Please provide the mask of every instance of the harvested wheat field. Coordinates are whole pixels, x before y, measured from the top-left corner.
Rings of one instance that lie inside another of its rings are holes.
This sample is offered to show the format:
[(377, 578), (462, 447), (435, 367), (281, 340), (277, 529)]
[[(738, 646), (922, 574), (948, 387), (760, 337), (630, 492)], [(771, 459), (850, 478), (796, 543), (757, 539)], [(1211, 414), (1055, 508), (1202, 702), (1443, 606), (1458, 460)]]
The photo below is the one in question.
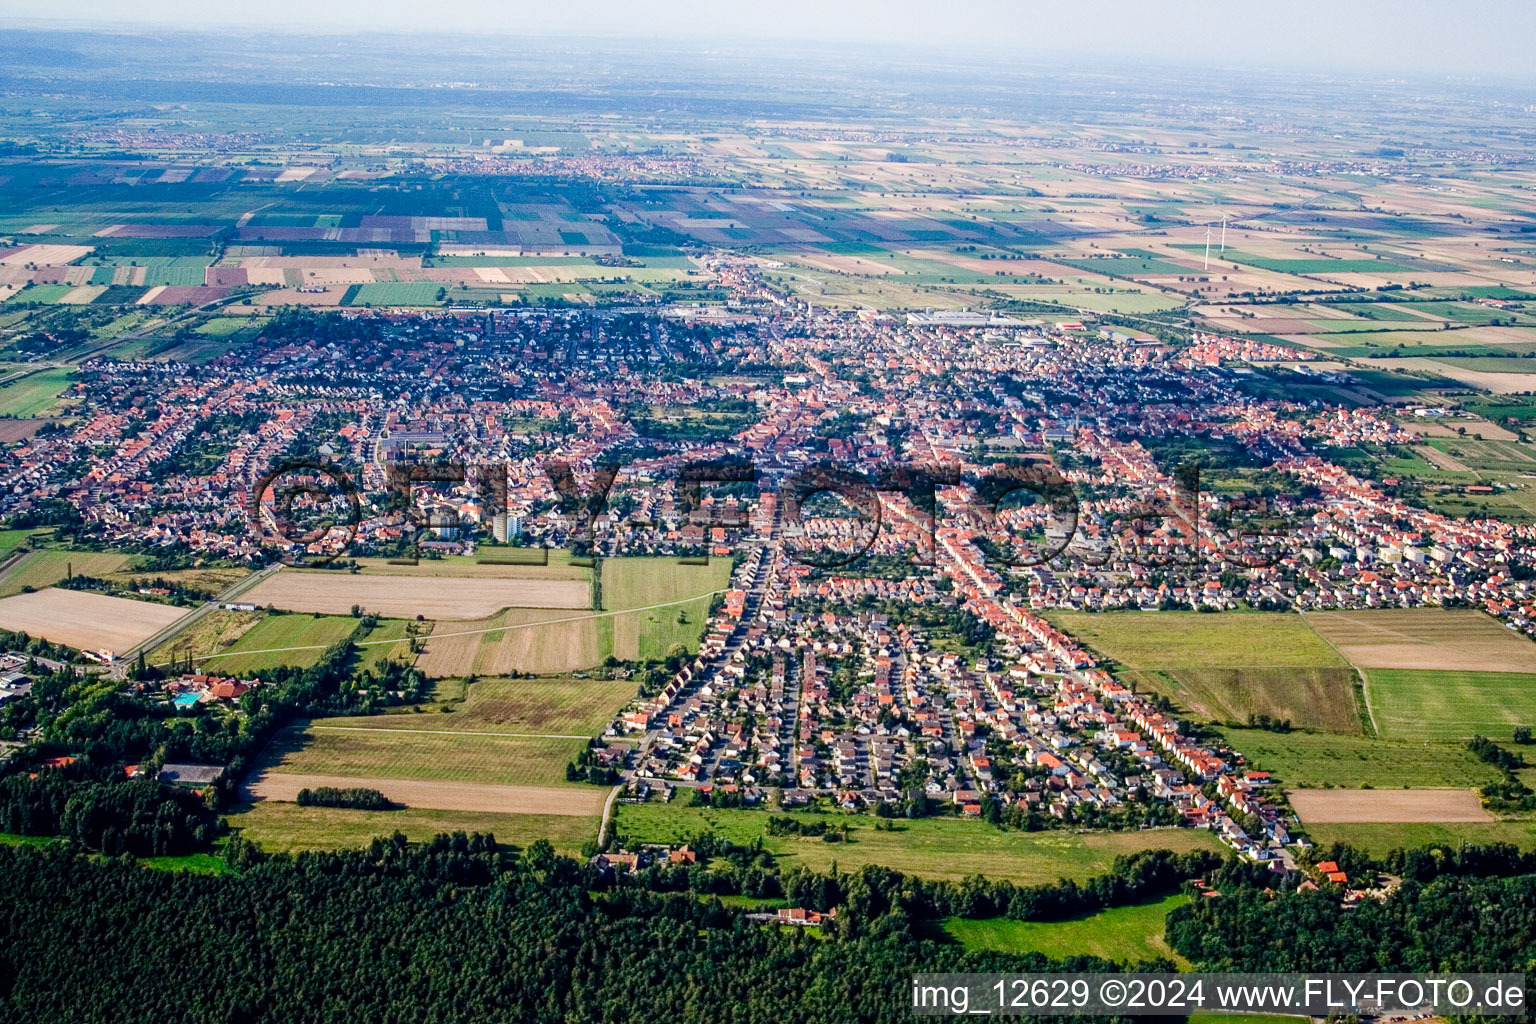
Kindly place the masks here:
[(107, 649), (116, 652), (127, 651), (188, 614), (188, 609), (82, 591), (48, 588), (0, 599), (0, 629), (21, 632), (81, 650)]
[(432, 678), (519, 673), (562, 673), (595, 666), (612, 652), (610, 619), (580, 614), (571, 610), (512, 608), (493, 616), (471, 621), (439, 622), (417, 660), (417, 667)]
[(590, 607), (591, 587), (583, 581), (426, 576), (405, 583), (400, 578), (329, 571), (284, 570), (270, 577), (243, 595), (242, 600), (283, 610), (345, 615), (355, 606), (390, 618), (461, 619), (487, 618), (506, 608), (584, 609)]
[(1303, 824), (1326, 823), (1444, 823), (1493, 821), (1493, 816), (1483, 807), (1475, 789), (1351, 790), (1341, 789), (1323, 790), (1291, 790), (1286, 795)]
[(295, 801), (300, 790), (323, 787), (376, 789), (391, 801), (413, 808), (522, 814), (539, 814), (588, 817), (601, 813), (609, 790), (592, 786), (585, 790), (438, 781), (421, 781), (343, 776), (281, 774), (267, 772), (253, 777), (246, 784), (244, 794), (247, 800)]
[(1480, 611), (1419, 608), (1306, 613), (1304, 617), (1310, 626), (1355, 666), (1366, 669), (1409, 669), (1454, 671), (1472, 668), (1484, 672), (1536, 673), (1536, 644)]

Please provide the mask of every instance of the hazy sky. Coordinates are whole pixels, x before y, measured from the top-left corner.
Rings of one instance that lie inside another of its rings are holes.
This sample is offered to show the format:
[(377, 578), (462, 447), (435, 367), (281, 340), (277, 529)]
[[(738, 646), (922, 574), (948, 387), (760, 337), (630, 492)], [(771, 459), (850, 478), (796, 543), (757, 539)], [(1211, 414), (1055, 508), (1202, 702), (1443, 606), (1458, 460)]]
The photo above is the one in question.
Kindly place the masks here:
[(44, 19), (61, 23), (197, 27), (222, 26), (418, 32), (439, 31), (516, 35), (576, 34), (637, 38), (669, 37), (685, 41), (796, 40), (1001, 48), (1027, 54), (1059, 52), (1113, 60), (1130, 55), (1185, 62), (1371, 70), (1446, 72), (1534, 78), (1530, 41), (1536, 38), (1536, 4), (1529, 0), (1203, 0), (821, 0), (437, 0), (261, 0), (255, 3), (224, 0), (70, 0), (0, 0), (0, 19)]

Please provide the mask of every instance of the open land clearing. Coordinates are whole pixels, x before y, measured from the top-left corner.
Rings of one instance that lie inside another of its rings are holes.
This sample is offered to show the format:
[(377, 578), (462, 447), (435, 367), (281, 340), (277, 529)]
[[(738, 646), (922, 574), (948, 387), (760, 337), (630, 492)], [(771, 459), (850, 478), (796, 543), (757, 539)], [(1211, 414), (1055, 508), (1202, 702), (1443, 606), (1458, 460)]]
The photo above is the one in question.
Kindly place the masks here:
[(378, 790), (391, 800), (411, 808), (508, 814), (529, 814), (590, 817), (600, 813), (609, 790), (595, 786), (580, 790), (439, 781), (359, 778), (348, 776), (303, 775), (269, 772), (254, 776), (245, 786), (247, 799), (293, 802), (301, 789), (362, 787)]
[(524, 549), (500, 549), (484, 548), (484, 556), (451, 556), (421, 559), (414, 565), (395, 562), (385, 558), (363, 557), (356, 559), (360, 574), (402, 577), (448, 577), (548, 580), (589, 580), (592, 571), (584, 566), (572, 564), (570, 552), (563, 550)]
[(1056, 959), (1072, 956), (1095, 956), (1128, 964), (1165, 957), (1189, 966), (1165, 941), (1164, 934), (1168, 912), (1191, 901), (1188, 894), (1176, 893), (1154, 902), (1114, 908), (1066, 921), (1024, 921), (1005, 918), (975, 919), (953, 917), (943, 920), (943, 930), (968, 950), (1010, 953), (1041, 953)]
[(1536, 673), (1536, 644), (1481, 611), (1421, 608), (1305, 613), (1304, 620), (1354, 665), (1364, 669), (1465, 670), (1471, 665), (1484, 672)]
[(691, 653), (698, 650), (713, 594), (729, 585), (731, 560), (714, 558), (706, 565), (681, 564), (675, 558), (655, 557), (604, 558), (601, 571), (604, 615), (582, 615), (574, 611), (514, 606), (484, 618), (459, 622), (439, 622), (417, 663), (429, 677), (439, 678), (518, 673), (566, 673), (598, 665), (611, 655), (623, 660), (662, 659), (678, 644)]
[(1496, 820), (1487, 822), (1435, 823), (1381, 823), (1365, 822), (1308, 824), (1307, 833), (1321, 846), (1326, 847), (1336, 842), (1343, 842), (1378, 857), (1396, 849), (1411, 849), (1433, 844), (1455, 847), (1464, 844), (1488, 845), (1498, 843), (1508, 843), (1526, 851), (1536, 850), (1536, 820)]
[[(280, 666), (308, 667), (318, 662), (325, 649), (352, 636), (358, 630), (359, 620), (346, 616), (267, 615), (252, 625), (236, 620), (229, 621), (228, 630), (237, 638), (218, 653), (205, 655), (200, 667), (209, 672), (242, 675), (264, 671)], [(190, 653), (195, 657), (202, 653), (189, 646), (184, 652), (173, 639), (172, 649), (180, 653)]]
[(424, 576), (405, 587), (398, 578), (328, 571), (282, 570), (242, 595), (245, 601), (290, 611), (348, 614), (354, 606), (391, 618), (462, 619), (483, 618), (509, 607), (578, 609), (590, 607), (590, 586), (582, 581)]
[(873, 817), (789, 812), (799, 820), (851, 826), (848, 842), (828, 843), (818, 838), (767, 836), (767, 811), (705, 808), (649, 803), (617, 805), (616, 832), (632, 843), (682, 843), (706, 830), (744, 846), (756, 838), (787, 867), (796, 865), (824, 873), (835, 863), (843, 872), (869, 864), (924, 877), (958, 881), (977, 874), (1022, 884), (1041, 884), (1065, 878), (1080, 880), (1108, 871), (1116, 857), (1144, 850), (1168, 849), (1177, 852), (1222, 847), (1208, 830), (1163, 828), (1123, 832), (1007, 832), (980, 822), (943, 817), (898, 821), (894, 832), (876, 831)]
[(51, 642), (83, 650), (105, 649), (115, 651), (125, 651), (148, 639), (188, 614), (188, 609), (83, 591), (48, 588), (0, 599), (0, 628), (43, 638)]
[[(612, 650), (612, 619), (570, 610), (527, 608), (509, 608), (487, 618), (464, 621), (439, 622), (419, 658), (418, 665), (429, 677), (438, 678), (481, 674), (534, 673), (562, 673), (591, 667), (603, 661)], [(576, 584), (586, 591), (587, 584)]]
[(80, 551), (58, 548), (50, 548), (31, 552), (0, 576), (0, 597), (20, 593), (25, 586), (39, 589), (51, 586), (67, 578), (72, 574), (105, 577), (131, 567), (140, 561), (137, 556), (113, 552)]
[(1298, 790), (1288, 796), (1302, 823), (1418, 823), (1490, 822), (1494, 817), (1482, 806), (1478, 793), (1470, 789), (1420, 789), (1352, 790), (1335, 789), (1331, 790)]
[(578, 793), (590, 791), (588, 786), (565, 782), (564, 769), (586, 747), (586, 739), (567, 739), (564, 730), (550, 730), (555, 736), (504, 735), (487, 732), (413, 731), (398, 729), (329, 729), (295, 725), (276, 736), (262, 756), (261, 763), (269, 773), (429, 781), (512, 786), (550, 786)]
[(1222, 734), (1246, 759), (1246, 767), (1272, 771), (1288, 789), (1338, 787), (1465, 787), (1486, 785), (1498, 779), (1497, 770), (1473, 756), (1463, 742), (1425, 740), (1413, 741), (1297, 731), (1280, 733), (1257, 729), (1225, 729)]
[(373, 838), (387, 838), (398, 831), (414, 842), (428, 841), (437, 834), (457, 832), (492, 834), (498, 843), (525, 848), (540, 839), (547, 839), (562, 855), (577, 856), (584, 843), (597, 838), (599, 816), (584, 817), (570, 814), (507, 814), (479, 811), (446, 810), (410, 807), (391, 811), (367, 811), (337, 808), (303, 807), (293, 803), (264, 800), (226, 818), (233, 829), (270, 852), (364, 848)]
[(1475, 735), (1485, 735), (1497, 740), (1510, 740), (1516, 727), (1536, 724), (1536, 674), (1505, 671), (1421, 671), (1398, 669), (1372, 669), (1366, 672), (1375, 720), (1381, 735), (1388, 738), (1465, 740)]
[(330, 728), (505, 733), (590, 736), (600, 732), (636, 693), (636, 683), (631, 680), (583, 679), (547, 676), (534, 678), (484, 678), (452, 687), (462, 691), (461, 695), (448, 694), (449, 686), (440, 683), (436, 703), (425, 706), (431, 714), (404, 712), (313, 720), (312, 729)]
[[(248, 631), (255, 627), (264, 618), (261, 612), (218, 609), (205, 615), (164, 642), (147, 654), (148, 664), (159, 666), (182, 660), (189, 656), (195, 660), (232, 646)], [(214, 671), (224, 671), (222, 665)]]
[(1245, 722), (1250, 714), (1290, 720), (1297, 727), (1358, 734), (1362, 728), (1355, 698), (1356, 677), (1349, 664), (1297, 615), (1289, 613), (1233, 613), (1216, 615), (1191, 612), (1110, 612), (1102, 613), (1051, 613), (1051, 621), (1095, 650), (1124, 665), (1123, 679), (1164, 695), (1208, 720)]

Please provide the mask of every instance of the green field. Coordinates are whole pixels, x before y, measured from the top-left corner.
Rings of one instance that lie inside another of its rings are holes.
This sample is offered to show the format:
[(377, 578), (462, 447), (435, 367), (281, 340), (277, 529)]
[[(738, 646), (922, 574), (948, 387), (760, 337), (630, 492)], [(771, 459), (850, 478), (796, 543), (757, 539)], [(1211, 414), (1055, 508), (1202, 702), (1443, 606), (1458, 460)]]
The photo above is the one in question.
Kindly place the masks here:
[[(409, 643), (406, 639), (408, 626), (412, 625), (403, 619), (383, 619), (365, 635), (360, 638), (358, 663), (359, 667), (378, 671), (384, 663), (391, 660), (408, 663), (414, 660), (415, 655), (411, 652)], [(394, 643), (380, 642), (391, 640), (398, 641)]]
[(28, 537), (40, 532), (46, 535), (47, 531), (40, 531), (30, 528), (24, 529), (0, 530), (0, 562), (9, 557)]
[(0, 387), (0, 415), (24, 418), (39, 416), (53, 406), (62, 392), (71, 386), (73, 370), (68, 367), (51, 367), (35, 371), (17, 380)]
[(633, 680), (582, 679), (566, 676), (543, 676), (534, 678), (480, 679), (466, 685), (461, 681), (439, 682), (435, 702), (421, 706), (426, 713), (407, 711), (374, 716), (316, 720), (315, 725), (344, 725), (382, 729), (417, 729), (483, 732), (521, 732), (557, 735), (589, 735), (599, 733), (637, 692)]
[(433, 306), (441, 304), (438, 295), (444, 286), (434, 282), (417, 282), (413, 283), (376, 283), (357, 285), (348, 291), (345, 301), (345, 305), (362, 305), (383, 306), (404, 305)]
[(1457, 823), (1453, 824), (1412, 823), (1398, 824), (1360, 823), (1312, 824), (1307, 826), (1307, 831), (1314, 841), (1324, 846), (1337, 842), (1343, 842), (1379, 856), (1396, 849), (1409, 849), (1431, 844), (1451, 845), (1509, 843), (1526, 850), (1536, 850), (1536, 821), (1526, 820)]
[[(1229, 248), (1220, 257), (1226, 261), (1235, 262), (1279, 273), (1292, 274), (1377, 274), (1381, 275), (1412, 274), (1412, 269), (1384, 259), (1306, 258), (1275, 258), (1255, 256)], [(1194, 249), (1199, 247), (1181, 244), (1180, 248)]]
[(721, 810), (670, 804), (619, 805), (616, 830), (630, 841), (677, 844), (708, 830), (743, 845), (757, 838), (787, 866), (798, 865), (824, 872), (835, 863), (841, 871), (869, 864), (926, 877), (959, 881), (976, 873), (1021, 884), (1040, 884), (1064, 878), (1083, 879), (1108, 871), (1115, 857), (1143, 850), (1166, 849), (1182, 852), (1194, 849), (1220, 849), (1218, 841), (1206, 830), (1162, 829), (1128, 832), (1005, 832), (980, 822), (948, 818), (934, 818), (897, 821), (897, 832), (876, 831), (873, 817), (829, 815), (814, 818), (851, 826), (849, 842), (827, 843), (818, 838), (766, 837), (766, 810)]
[(1109, 909), (1083, 918), (1053, 922), (1022, 921), (1005, 918), (982, 919), (948, 918), (943, 923), (943, 930), (970, 951), (986, 950), (1008, 953), (1040, 953), (1058, 959), (1073, 956), (1094, 956), (1127, 964), (1167, 957), (1186, 969), (1192, 965), (1170, 948), (1163, 937), (1168, 912), (1191, 901), (1187, 894), (1177, 893), (1152, 903)]
[(195, 330), (198, 334), (216, 338), (227, 338), (247, 329), (256, 329), (267, 323), (269, 318), (258, 316), (216, 316), (197, 326)]
[(518, 548), (483, 544), (475, 556), (455, 555), (421, 559), (414, 565), (401, 565), (380, 557), (361, 557), (356, 560), (362, 575), (418, 576), (469, 576), (492, 575), (499, 577), (542, 579), (590, 579), (591, 568), (573, 564), (571, 551), (563, 549)]
[(9, 596), (20, 592), (24, 586), (39, 589), (53, 585), (68, 577), (70, 573), (102, 577), (129, 567), (138, 561), (138, 556), (111, 552), (96, 552), (51, 548), (32, 552), (0, 576), (0, 597)]
[(1053, 613), (1048, 617), (1059, 628), (1124, 666), (1123, 679), (1167, 696), (1177, 704), (1206, 719), (1218, 722), (1246, 722), (1250, 714), (1267, 714), (1300, 727), (1349, 733), (1362, 731), (1355, 698), (1355, 672), (1299, 615), (1284, 613), (1114, 612), (1110, 613)]
[(1498, 774), (1492, 767), (1479, 761), (1460, 742), (1387, 740), (1334, 734), (1293, 732), (1284, 734), (1254, 729), (1224, 729), (1222, 734), (1246, 759), (1250, 767), (1271, 771), (1287, 786), (1301, 788), (1340, 787), (1344, 788), (1454, 787), (1481, 785), (1497, 780)]
[(358, 629), (359, 620), (348, 616), (314, 616), (306, 614), (271, 614), (247, 631), (227, 649), (200, 662), (200, 667), (207, 671), (244, 675), (256, 673), (280, 666), (308, 667), (316, 663), (328, 647), (348, 638)]
[(563, 769), (586, 746), (586, 739), (555, 739), (499, 735), (438, 732), (406, 732), (401, 729), (380, 729), (348, 720), (329, 720), (323, 727), (293, 727), (272, 740), (263, 760), (274, 773), (483, 783), (489, 785), (568, 786)]
[(728, 558), (711, 558), (707, 565), (680, 564), (675, 558), (605, 558), (602, 563), (602, 601), (605, 610), (641, 609), (694, 597), (689, 603), (613, 617), (613, 654), (622, 660), (665, 658), (674, 645), (680, 644), (692, 653), (698, 650), (713, 592), (728, 587), (733, 562)]
[(1383, 738), (1464, 740), (1475, 734), (1509, 740), (1516, 725), (1536, 726), (1536, 675), (1519, 673), (1370, 669), (1366, 672), (1374, 717)]
[(392, 811), (366, 811), (330, 808), (305, 808), (296, 804), (264, 801), (227, 818), (228, 824), (245, 838), (258, 843), (269, 852), (354, 848), (366, 846), (373, 838), (389, 836), (398, 831), (417, 843), (441, 833), (462, 832), (493, 834), (499, 843), (522, 848), (539, 839), (547, 839), (559, 853), (576, 856), (584, 843), (597, 839), (599, 819), (578, 816), (510, 814), (406, 808)]

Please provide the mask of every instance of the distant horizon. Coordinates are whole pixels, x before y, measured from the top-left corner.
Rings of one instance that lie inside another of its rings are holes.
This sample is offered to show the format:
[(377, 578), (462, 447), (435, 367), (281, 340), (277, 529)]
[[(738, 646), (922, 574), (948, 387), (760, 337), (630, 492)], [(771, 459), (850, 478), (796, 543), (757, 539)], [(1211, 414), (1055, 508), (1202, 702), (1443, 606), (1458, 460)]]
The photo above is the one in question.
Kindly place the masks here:
[(849, 0), (831, 8), (805, 0), (783, 0), (770, 11), (730, 9), (691, 0), (641, 9), (607, 0), (590, 0), (566, 6), (464, 2), (437, 8), (430, 17), (401, 0), (339, 0), (320, 8), (288, 0), (273, 0), (258, 10), (186, 4), (175, 0), (148, 0), (128, 18), (121, 6), (86, 0), (62, 10), (30, 0), (0, 2), (0, 27), (15, 31), (250, 33), (256, 29), (276, 35), (386, 37), (395, 35), (553, 40), (764, 50), (789, 43), (870, 53), (891, 52), (949, 54), (968, 49), (989, 59), (1129, 60), (1154, 66), (1221, 67), (1418, 79), (1450, 77), (1472, 81), (1536, 82), (1525, 41), (1536, 36), (1536, 7), (1511, 0), (1472, 0), (1453, 9), (1425, 0), (1359, 0), (1330, 3), (1308, 0), (1260, 11), (1200, 0), (1165, 8), (1123, 0), (1108, 0), (1073, 8), (982, 0), (941, 10), (909, 0)]

